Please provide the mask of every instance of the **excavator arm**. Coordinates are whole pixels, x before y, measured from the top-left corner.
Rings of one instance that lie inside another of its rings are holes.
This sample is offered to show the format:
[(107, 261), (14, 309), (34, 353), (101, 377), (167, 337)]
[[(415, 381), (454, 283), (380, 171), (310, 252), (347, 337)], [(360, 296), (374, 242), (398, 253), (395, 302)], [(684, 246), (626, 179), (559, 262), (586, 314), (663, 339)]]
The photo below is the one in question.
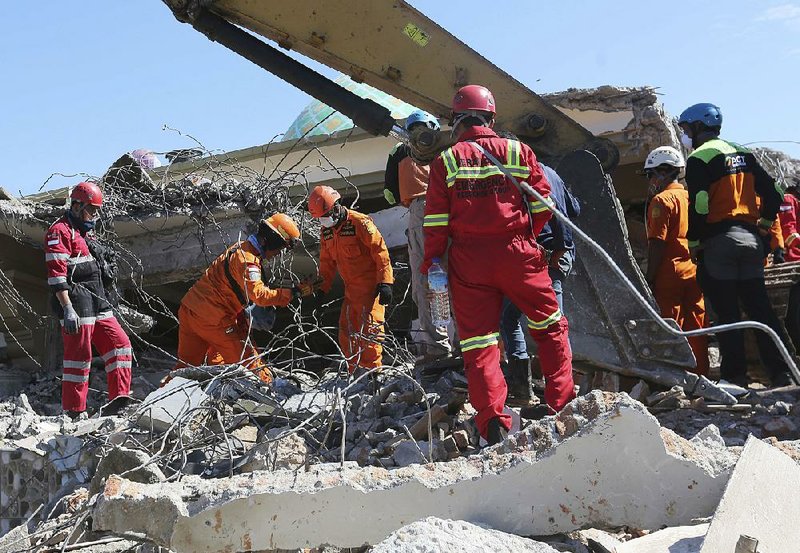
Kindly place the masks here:
[[(451, 143), (448, 132), (406, 134), (382, 105), (359, 97), (258, 38), (256, 34), (272, 40), (285, 49), (293, 50), (442, 118), (448, 118), (452, 96), (463, 84), (478, 83), (491, 89), (498, 105), (496, 127), (513, 132), (531, 146), (539, 158), (556, 168), (582, 203), (581, 225), (611, 255), (637, 289), (654, 303), (628, 245), (625, 221), (608, 172), (618, 164), (619, 152), (610, 141), (597, 137), (402, 0), (163, 0), (181, 21), (351, 118), (356, 125), (375, 135), (398, 135), (408, 142), (416, 159), (424, 163), (432, 160)], [(722, 403), (736, 403), (734, 398), (705, 379), (685, 370), (696, 364), (686, 339), (672, 335), (654, 324), (648, 313), (633, 301), (624, 301), (630, 292), (612, 273), (602, 259), (579, 242), (578, 267), (566, 295), (575, 361), (671, 386), (680, 385), (689, 393)]]

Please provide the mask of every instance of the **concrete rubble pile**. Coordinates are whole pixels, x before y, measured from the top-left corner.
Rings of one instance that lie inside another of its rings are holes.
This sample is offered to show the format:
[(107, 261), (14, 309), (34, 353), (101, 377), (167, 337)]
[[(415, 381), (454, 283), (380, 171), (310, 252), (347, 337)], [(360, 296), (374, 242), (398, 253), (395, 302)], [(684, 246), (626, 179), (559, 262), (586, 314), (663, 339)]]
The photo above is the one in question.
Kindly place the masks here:
[[(496, 447), (480, 449), (462, 373), (446, 370), (436, 379), (415, 379), (399, 369), (353, 379), (330, 373), (318, 381), (302, 371), (279, 378), (269, 390), (241, 367), (184, 368), (167, 384), (119, 417), (98, 416), (75, 423), (62, 416), (38, 415), (24, 393), (0, 403), (0, 485), (2, 492), (0, 552), (56, 548), (92, 551), (273, 551), (332, 546), (360, 551), (443, 551), (453, 543), (475, 544), (472, 550), (628, 552), (636, 541), (656, 552), (665, 543), (700, 544), (725, 494), (728, 513), (750, 506), (751, 495), (731, 491), (732, 476), (758, 443), (791, 478), (800, 454), (794, 433), (770, 434), (769, 428), (800, 426), (799, 390), (752, 391), (735, 406), (719, 412), (670, 390), (648, 393), (639, 386), (636, 393), (649, 408), (624, 393), (594, 391), (575, 400), (557, 416), (529, 422)], [(767, 543), (756, 526), (748, 534)], [(766, 440), (751, 439), (743, 449), (747, 432)]]

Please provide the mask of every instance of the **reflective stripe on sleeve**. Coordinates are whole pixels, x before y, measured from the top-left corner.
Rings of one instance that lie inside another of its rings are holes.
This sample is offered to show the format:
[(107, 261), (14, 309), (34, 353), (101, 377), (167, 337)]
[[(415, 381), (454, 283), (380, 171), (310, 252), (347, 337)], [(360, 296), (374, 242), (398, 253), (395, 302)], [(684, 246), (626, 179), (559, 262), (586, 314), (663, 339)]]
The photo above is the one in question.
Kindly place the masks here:
[(45, 261), (47, 262), (54, 261), (67, 260), (71, 257), (69, 253), (45, 253)]
[(446, 226), (449, 224), (449, 216), (448, 212), (443, 214), (432, 214), (424, 216), (423, 227), (427, 227)]
[(530, 201), (529, 205), (531, 213), (540, 213), (546, 211), (550, 209), (555, 209), (555, 204), (549, 197), (545, 197), (543, 202), (538, 200)]
[(68, 281), (66, 276), (58, 276), (56, 277), (49, 277), (47, 280), (48, 285), (64, 284)]
[(800, 238), (800, 234), (796, 233), (792, 233), (787, 237), (786, 242), (786, 246), (789, 246), (799, 238)]

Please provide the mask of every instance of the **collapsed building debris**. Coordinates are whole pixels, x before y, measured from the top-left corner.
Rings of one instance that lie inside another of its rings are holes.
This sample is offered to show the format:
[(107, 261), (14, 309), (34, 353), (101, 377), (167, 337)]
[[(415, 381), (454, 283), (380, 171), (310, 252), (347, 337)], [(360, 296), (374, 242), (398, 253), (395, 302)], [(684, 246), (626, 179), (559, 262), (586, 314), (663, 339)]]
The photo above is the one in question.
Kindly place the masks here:
[[(155, 542), (176, 551), (217, 551), (229, 547), (253, 550), (318, 546), (325, 543), (345, 547), (379, 542), (404, 524), (426, 516), (483, 523), (497, 530), (520, 535), (548, 535), (591, 526), (653, 528), (690, 523), (693, 519), (712, 515), (736, 458), (730, 451), (687, 441), (660, 427), (646, 409), (626, 396), (593, 392), (572, 402), (560, 416), (533, 424), (498, 447), (445, 463), (419, 464), (391, 470), (353, 465), (316, 465), (303, 472), (283, 471), (236, 476), (219, 482), (186, 476), (180, 482), (146, 486), (112, 476), (93, 510), (94, 528), (111, 532), (142, 531)], [(148, 512), (159, 508), (159, 525), (152, 529), (146, 520), (132, 519), (129, 513)], [(636, 462), (619, 464), (620, 451)], [(368, 513), (369, 525), (358, 524)]]

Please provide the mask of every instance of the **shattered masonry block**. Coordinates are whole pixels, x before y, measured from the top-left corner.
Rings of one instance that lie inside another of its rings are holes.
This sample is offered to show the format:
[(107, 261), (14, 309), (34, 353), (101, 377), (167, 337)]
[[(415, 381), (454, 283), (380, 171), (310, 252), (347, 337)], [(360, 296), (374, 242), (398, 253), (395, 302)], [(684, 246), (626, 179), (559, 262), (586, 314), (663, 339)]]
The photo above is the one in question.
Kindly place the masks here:
[(160, 432), (165, 432), (178, 420), (193, 409), (202, 405), (207, 401), (208, 397), (197, 382), (180, 377), (175, 377), (166, 385), (148, 395), (137, 412), (139, 426), (146, 429), (150, 427), (151, 421), (154, 429)]
[(779, 553), (796, 551), (800, 540), (800, 525), (796, 524), (800, 517), (800, 466), (783, 452), (751, 436), (746, 443), (708, 529), (701, 553), (715, 553), (735, 550), (740, 535), (746, 535), (758, 539), (758, 553)]
[[(150, 486), (136, 484), (139, 495), (156, 496), (159, 492), (182, 498), (180, 512), (169, 529), (163, 523), (157, 532), (142, 528), (152, 539), (176, 552), (316, 547), (322, 544), (349, 547), (378, 543), (408, 522), (428, 516), (484, 524), (503, 532), (521, 535), (550, 535), (590, 527), (630, 527), (650, 529), (687, 524), (713, 513), (735, 461), (733, 454), (690, 442), (662, 428), (644, 406), (624, 395), (595, 391), (571, 402), (558, 418), (561, 425), (578, 427), (567, 437), (557, 433), (555, 417), (549, 417), (512, 436), (504, 444), (449, 462), (392, 469), (316, 466), (307, 471), (258, 472), (211, 481), (189, 476), (180, 482)], [(124, 513), (137, 502), (117, 493), (114, 502), (105, 501), (95, 509), (105, 512), (96, 518), (95, 529), (118, 532), (130, 529)]]
[(463, 521), (444, 520), (434, 517), (429, 517), (404, 526), (370, 549), (370, 553), (426, 553), (432, 551), (458, 551), (464, 553), (504, 552), (527, 553), (559, 553), (556, 549), (544, 543), (486, 528)]

